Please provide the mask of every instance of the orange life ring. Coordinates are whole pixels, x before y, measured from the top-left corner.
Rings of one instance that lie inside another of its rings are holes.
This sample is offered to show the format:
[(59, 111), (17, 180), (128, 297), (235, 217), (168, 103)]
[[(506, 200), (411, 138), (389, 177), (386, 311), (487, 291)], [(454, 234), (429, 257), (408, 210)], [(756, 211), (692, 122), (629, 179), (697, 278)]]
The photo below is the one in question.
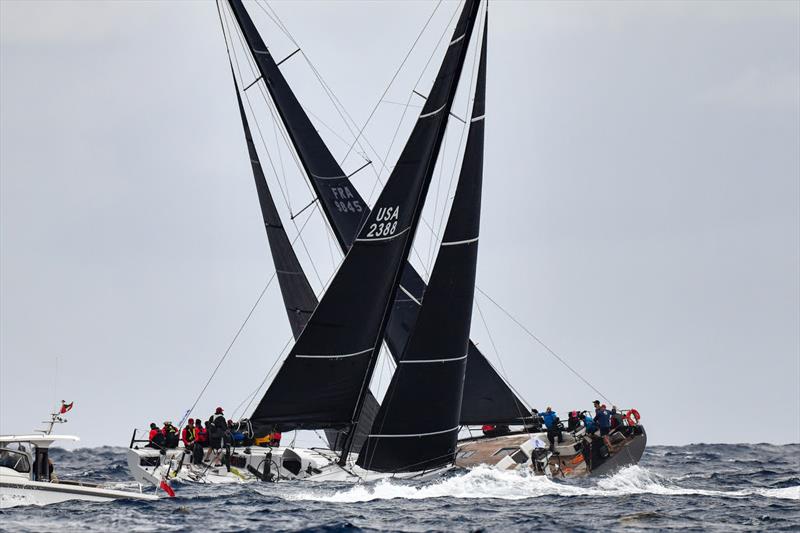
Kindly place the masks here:
[(636, 426), (641, 418), (639, 412), (635, 409), (631, 409), (627, 411), (626, 420), (629, 426)]

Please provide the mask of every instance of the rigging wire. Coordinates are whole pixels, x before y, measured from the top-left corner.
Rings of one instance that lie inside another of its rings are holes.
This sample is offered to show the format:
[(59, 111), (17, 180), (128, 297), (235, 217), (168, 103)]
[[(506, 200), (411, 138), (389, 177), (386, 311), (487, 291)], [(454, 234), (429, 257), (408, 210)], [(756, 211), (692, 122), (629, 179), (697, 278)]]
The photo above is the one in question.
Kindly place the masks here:
[[(378, 183), (383, 186), (381, 175), (385, 171), (389, 171), (386, 162), (402, 125), (404, 118), (414, 94), (413, 90), (409, 95), (403, 114), (394, 132), (392, 139), (385, 156), (381, 157), (376, 148), (363, 135), (363, 131), (368, 124), (370, 119), (362, 126), (359, 134), (368, 147), (372, 150), (374, 156), (381, 164), (380, 172), (373, 166), (372, 170), (376, 177), (367, 200), (367, 205), (371, 203)], [(334, 106), (351, 134), (356, 136), (350, 123), (356, 126), (355, 121), (332, 90), (309, 57), (303, 52), (304, 57), (312, 72)], [(259, 7), (281, 30), (298, 49), (300, 47), (276, 12), (269, 3), (265, 3), (271, 14), (257, 1)], [(442, 32), (436, 45), (428, 58), (420, 76), (415, 83), (414, 88), (418, 85), (435, 55), (455, 17), (459, 11), (457, 7)], [(406, 57), (403, 61), (404, 64), (413, 50), (441, 4), (441, 0), (436, 7), (417, 36)], [(305, 173), (299, 160), (292, 147), (292, 143), (284, 132), (285, 125), (280, 122), (281, 129), (286, 143), (290, 150), (301, 173)], [(274, 103), (264, 93), (264, 89), (260, 83), (258, 85), (264, 99), (266, 101), (275, 122), (279, 122), (276, 117), (276, 113), (273, 109)], [(429, 269), (415, 248), (414, 252), (427, 277)], [(338, 242), (330, 226), (331, 222), (327, 220), (325, 226), (329, 234), (329, 238), (336, 240), (338, 247)], [(423, 216), (421, 221), (433, 235), (437, 234), (433, 227)], [(385, 96), (403, 65), (402, 63), (384, 91)], [(313, 196), (315, 194), (307, 180), (303, 180)], [(354, 144), (357, 143), (362, 150), (364, 149), (360, 142), (360, 138), (356, 137)], [(374, 115), (374, 108), (370, 118)], [(333, 131), (329, 126), (325, 126)]]
[[(267, 290), (277, 276), (277, 271), (274, 271), (264, 287), (231, 341), (195, 400), (188, 412), (193, 411), (223, 363), (228, 356), (231, 350), (262, 299)], [(300, 231), (303, 230), (313, 214), (313, 210), (303, 224)], [(298, 235), (295, 240), (300, 236)], [(279, 357), (276, 361), (280, 359)]]
[[(278, 174), (268, 148), (265, 141), (256, 115), (254, 111), (248, 94), (246, 92), (244, 95), (253, 118), (263, 146), (267, 154), (270, 165), (277, 177)], [(298, 229), (298, 234), (302, 246), (310, 262), (319, 283), (323, 285), (322, 278), (319, 273), (314, 260), (302, 235)], [(291, 213), (291, 207), (287, 195), (278, 178), (277, 182), (287, 207)], [(235, 47), (231, 47), (233, 51), (233, 56), (240, 79), (242, 78), (241, 70)], [(225, 25), (223, 29), (224, 36), (227, 27), (227, 35), (232, 35), (228, 23), (227, 17), (225, 17)], [(242, 39), (240, 32), (236, 32), (242, 48), (247, 49)], [(252, 73), (255, 75), (249, 56), (244, 54)], [(293, 219), (291, 220), (297, 231), (297, 222)], [(265, 101), (269, 102), (264, 95)], [(262, 88), (261, 83), (258, 88)], [(227, 45), (227, 37), (226, 39), (226, 47)]]
[(563, 365), (601, 397), (609, 404), (614, 403), (576, 370), (571, 366), (551, 348), (525, 326), (508, 311), (479, 287), (476, 285), (475, 289), (479, 292), (492, 303), (525, 332)]
[[(293, 159), (296, 166), (301, 175), (305, 175), (305, 170), (294, 148), (285, 125), (279, 118), (279, 114), (274, 103), (267, 93), (264, 84), (259, 83), (258, 86), (260, 96), (265, 103), (269, 111), (273, 121), (273, 126), (277, 125), (286, 146)], [(336, 264), (336, 260), (331, 249), (331, 240), (335, 241), (338, 249), (338, 241), (332, 230), (326, 221), (325, 217), (321, 216), (322, 223), (326, 230), (328, 235), (328, 244), (331, 255), (332, 264), (335, 270)], [(324, 289), (325, 284), (321, 280), (319, 273), (304, 240), (301, 242), (316, 274), (318, 280)], [(249, 54), (245, 53), (245, 57), (252, 74), (255, 76), (258, 70)], [(273, 21), (280, 26), (282, 31), (290, 38), (295, 45), (297, 44), (285, 28), (281, 21), (269, 16)], [(237, 25), (237, 36), (240, 44), (245, 51), (250, 49), (244, 42), (240, 29)], [(316, 199), (316, 193), (311, 187), (308, 180), (303, 180), (312, 197)], [(258, 127), (258, 120), (254, 113), (248, 95), (245, 94), (252, 114)], [(260, 134), (263, 147), (269, 154), (269, 150)], [(263, 78), (259, 76), (256, 81), (263, 81)], [(291, 205), (286, 204), (291, 214)], [(346, 145), (348, 141), (344, 141)], [(288, 182), (286, 186), (288, 190)], [(279, 180), (278, 184), (281, 185)], [(332, 131), (330, 127), (326, 125)]]

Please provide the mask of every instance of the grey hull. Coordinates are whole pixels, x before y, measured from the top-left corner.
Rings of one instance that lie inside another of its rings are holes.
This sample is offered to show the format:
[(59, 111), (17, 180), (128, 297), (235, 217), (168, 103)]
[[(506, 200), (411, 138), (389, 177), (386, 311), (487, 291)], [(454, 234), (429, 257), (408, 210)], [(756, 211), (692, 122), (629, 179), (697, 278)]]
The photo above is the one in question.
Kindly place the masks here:
[(593, 468), (590, 475), (595, 476), (604, 476), (613, 474), (617, 471), (625, 467), (634, 465), (638, 463), (643, 455), (647, 441), (647, 436), (644, 427), (640, 426), (641, 430), (641, 434), (634, 437), (613, 455), (609, 457), (599, 465)]

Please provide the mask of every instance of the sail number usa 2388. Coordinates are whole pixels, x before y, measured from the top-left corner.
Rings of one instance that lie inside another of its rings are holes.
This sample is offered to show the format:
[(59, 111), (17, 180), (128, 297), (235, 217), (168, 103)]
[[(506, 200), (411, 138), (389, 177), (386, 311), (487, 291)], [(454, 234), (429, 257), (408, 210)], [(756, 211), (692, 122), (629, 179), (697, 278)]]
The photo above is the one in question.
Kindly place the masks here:
[(387, 237), (392, 235), (396, 232), (399, 218), (399, 206), (391, 206), (389, 207), (382, 207), (378, 208), (375, 222), (370, 224), (366, 237)]

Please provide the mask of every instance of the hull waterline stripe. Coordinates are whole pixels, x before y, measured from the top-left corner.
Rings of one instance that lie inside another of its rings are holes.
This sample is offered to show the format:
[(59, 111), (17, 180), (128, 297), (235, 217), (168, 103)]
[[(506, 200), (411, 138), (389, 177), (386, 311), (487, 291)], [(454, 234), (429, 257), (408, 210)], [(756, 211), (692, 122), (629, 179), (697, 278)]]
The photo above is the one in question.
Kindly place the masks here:
[(409, 434), (370, 434), (368, 438), (397, 438), (420, 437), (429, 436), (443, 434), (455, 431), (459, 429), (459, 425), (455, 427), (450, 429), (432, 432), (427, 433)]
[(423, 114), (420, 115), (419, 118), (426, 118), (435, 115), (440, 112), (445, 108), (447, 104), (444, 104), (444, 105), (436, 110), (429, 113)]
[(393, 239), (403, 234), (410, 229), (410, 226), (395, 234), (386, 237), (374, 238), (360, 238), (356, 239), (356, 242), (365, 242), (384, 241)]
[(472, 118), (470, 122), (475, 122), (479, 121), (484, 120), (485, 116), (485, 114), (474, 118)]
[(464, 354), (466, 355), (460, 357), (454, 358), (435, 359), (419, 360), (402, 360), (398, 363), (405, 364), (433, 363), (439, 363), (459, 361), (466, 359), (468, 355)]
[(401, 285), (399, 285), (400, 289), (412, 300), (416, 303), (421, 306), (422, 305), (420, 301), (406, 289)]
[(442, 241), (441, 246), (452, 246), (472, 243), (478, 241), (479, 237), (474, 237), (476, 238), (458, 241), (443, 242)]
[(336, 359), (353, 357), (365, 354), (366, 353), (370, 352), (375, 348), (369, 348), (361, 351), (348, 354), (342, 354), (320, 355), (295, 355), (296, 358), (323, 359)]

